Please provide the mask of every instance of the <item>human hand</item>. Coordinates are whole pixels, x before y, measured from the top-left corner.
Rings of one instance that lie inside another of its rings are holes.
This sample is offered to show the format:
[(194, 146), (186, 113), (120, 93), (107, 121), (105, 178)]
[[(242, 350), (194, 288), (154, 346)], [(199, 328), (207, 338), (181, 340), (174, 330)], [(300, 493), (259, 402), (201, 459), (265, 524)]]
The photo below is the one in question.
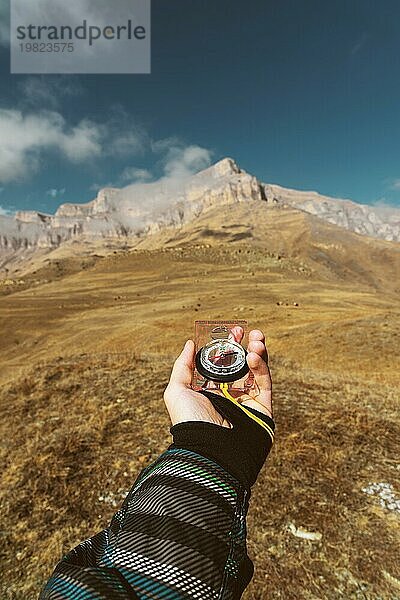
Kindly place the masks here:
[[(164, 393), (164, 400), (173, 425), (189, 421), (199, 421), (212, 423), (228, 428), (232, 427), (230, 421), (223, 417), (214, 407), (211, 401), (203, 393), (194, 391), (191, 387), (192, 376), (195, 353), (195, 346), (193, 340), (188, 340), (174, 364), (168, 385)], [(264, 334), (259, 330), (252, 330), (249, 334), (249, 339), (247, 361), (249, 368), (254, 376), (254, 386), (246, 393), (237, 398), (239, 403), (267, 415), (272, 418), (272, 385), (268, 362), (268, 357)], [(243, 336), (243, 328), (236, 327), (231, 331), (235, 341), (240, 342)], [(222, 395), (218, 389), (211, 391), (216, 394)]]

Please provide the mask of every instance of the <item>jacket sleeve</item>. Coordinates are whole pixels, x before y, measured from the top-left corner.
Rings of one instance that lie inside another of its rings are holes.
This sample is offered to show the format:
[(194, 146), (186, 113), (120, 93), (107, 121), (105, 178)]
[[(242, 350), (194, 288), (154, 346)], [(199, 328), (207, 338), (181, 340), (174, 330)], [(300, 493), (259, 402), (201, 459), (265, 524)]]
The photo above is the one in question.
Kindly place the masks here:
[(232, 429), (206, 422), (185, 422), (172, 426), (173, 443), (159, 458), (141, 472), (119, 511), (114, 515), (108, 528), (80, 544), (61, 560), (41, 593), (40, 600), (87, 600), (124, 599), (181, 600), (185, 599), (208, 600), (238, 600), (253, 576), (254, 568), (246, 550), (246, 520), (251, 488), (272, 446), (275, 426), (273, 420), (253, 409), (248, 409), (266, 424), (264, 429), (228, 401), (210, 392), (203, 392), (219, 412), (228, 418), (233, 425)]
[(246, 516), (250, 492), (236, 479), (217, 463), (193, 451), (172, 446), (154, 462), (141, 472), (119, 511), (114, 515), (108, 528), (78, 545), (61, 560), (41, 593), (40, 600), (86, 599), (192, 599), (238, 599), (253, 575), (253, 565), (246, 553)]

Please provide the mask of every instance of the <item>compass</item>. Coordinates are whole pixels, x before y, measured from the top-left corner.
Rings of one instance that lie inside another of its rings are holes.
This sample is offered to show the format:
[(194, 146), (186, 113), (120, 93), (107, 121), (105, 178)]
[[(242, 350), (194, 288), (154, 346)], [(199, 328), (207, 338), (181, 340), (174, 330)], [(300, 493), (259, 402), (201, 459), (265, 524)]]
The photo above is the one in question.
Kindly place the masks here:
[(198, 373), (207, 379), (221, 383), (225, 383), (239, 380), (249, 372), (249, 368), (246, 361), (247, 352), (238, 342), (228, 339), (214, 339), (201, 348), (196, 354), (195, 363)]

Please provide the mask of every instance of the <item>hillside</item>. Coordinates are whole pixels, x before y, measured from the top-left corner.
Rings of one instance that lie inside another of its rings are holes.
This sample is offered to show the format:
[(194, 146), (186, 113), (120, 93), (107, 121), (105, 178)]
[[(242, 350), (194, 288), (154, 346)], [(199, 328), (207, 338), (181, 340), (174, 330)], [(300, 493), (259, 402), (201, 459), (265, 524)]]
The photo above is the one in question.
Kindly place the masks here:
[[(83, 351), (89, 351), (110, 345), (110, 319), (113, 319), (112, 336), (118, 346), (129, 327), (136, 336), (142, 320), (147, 330), (154, 322), (162, 322), (165, 316), (181, 323), (170, 326), (183, 328), (182, 318), (189, 323), (200, 313), (206, 318), (220, 313), (223, 305), (225, 314), (268, 317), (271, 334), (271, 321), (281, 328), (288, 324), (281, 321), (282, 305), (298, 303), (301, 309), (292, 316), (302, 322), (305, 311), (308, 319), (321, 325), (321, 319), (326, 319), (328, 328), (335, 328), (336, 317), (332, 320), (330, 315), (363, 314), (366, 306), (378, 317), (398, 308), (400, 272), (400, 245), (366, 238), (325, 223), (305, 213), (291, 209), (268, 208), (260, 201), (254, 204), (251, 213), (243, 203), (232, 207), (227, 215), (216, 208), (178, 230), (168, 230), (139, 241), (134, 249), (100, 256), (83, 257), (75, 247), (76, 258), (63, 258), (61, 248), (58, 257), (51, 261), (42, 258), (36, 265), (36, 271), (3, 284), (1, 305), (4, 322), (0, 347), (4, 352), (2, 371), (10, 370), (32, 358), (54, 357), (60, 348), (75, 351), (77, 342)], [(220, 287), (225, 298), (232, 297), (232, 302), (221, 304)], [(243, 291), (235, 300), (235, 290), (239, 283)], [(83, 328), (92, 335), (80, 335)], [(186, 308), (183, 318), (180, 310)]]
[(400, 245), (352, 233), (297, 209), (254, 200), (249, 211), (247, 203), (235, 203), (227, 209), (211, 208), (193, 221), (137, 239), (133, 248), (125, 249), (73, 242), (36, 257), (24, 273), (16, 274), (0, 286), (1, 352), (1, 520), (3, 527), (1, 598), (17, 600), (33, 600), (58, 557), (78, 541), (104, 527), (141, 468), (160, 453), (170, 441), (168, 419), (161, 400), (172, 361), (193, 328), (194, 319), (240, 317), (265, 330), (271, 355), (278, 431), (276, 446), (255, 487), (249, 518), (249, 552), (256, 564), (256, 574), (244, 600), (400, 599), (399, 537), (400, 484), (396, 458), (399, 433)]
[(290, 189), (278, 185), (264, 184), (264, 191), (267, 201), (284, 204), (300, 209), (321, 219), (359, 234), (392, 241), (400, 241), (400, 210), (393, 207), (376, 204), (375, 206), (365, 205), (346, 199), (332, 198), (313, 191), (302, 191)]
[(356, 233), (388, 241), (400, 241), (400, 210), (362, 205), (351, 201), (328, 197), (317, 193), (289, 189), (276, 185), (262, 183), (254, 176), (246, 172), (230, 158), (225, 158), (206, 169), (195, 174), (177, 178), (165, 177), (155, 182), (130, 185), (124, 188), (105, 188), (100, 190), (96, 198), (86, 203), (69, 203), (60, 205), (54, 215), (33, 211), (19, 211), (13, 215), (0, 215), (0, 270), (6, 276), (25, 269), (31, 262), (42, 256), (54, 256), (60, 248), (63, 256), (76, 254), (77, 244), (80, 254), (93, 252), (93, 246), (103, 253), (112, 248), (134, 247), (142, 240), (164, 231), (169, 231), (174, 238), (177, 231), (189, 224), (196, 224), (199, 218), (209, 218), (207, 213), (218, 210), (223, 214), (244, 205), (247, 212), (253, 212), (260, 203), (267, 207), (294, 208), (317, 218), (321, 225), (326, 222)]

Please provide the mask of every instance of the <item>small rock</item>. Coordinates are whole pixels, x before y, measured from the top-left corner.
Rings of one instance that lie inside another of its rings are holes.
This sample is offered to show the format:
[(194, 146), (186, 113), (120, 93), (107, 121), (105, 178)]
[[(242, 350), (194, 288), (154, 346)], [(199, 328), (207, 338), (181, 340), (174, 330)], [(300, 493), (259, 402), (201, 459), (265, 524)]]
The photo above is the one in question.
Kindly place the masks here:
[(287, 528), (287, 530), (291, 532), (295, 537), (312, 541), (318, 541), (322, 539), (322, 534), (319, 532), (311, 532), (304, 529), (300, 527), (298, 528), (292, 523), (288, 523)]

